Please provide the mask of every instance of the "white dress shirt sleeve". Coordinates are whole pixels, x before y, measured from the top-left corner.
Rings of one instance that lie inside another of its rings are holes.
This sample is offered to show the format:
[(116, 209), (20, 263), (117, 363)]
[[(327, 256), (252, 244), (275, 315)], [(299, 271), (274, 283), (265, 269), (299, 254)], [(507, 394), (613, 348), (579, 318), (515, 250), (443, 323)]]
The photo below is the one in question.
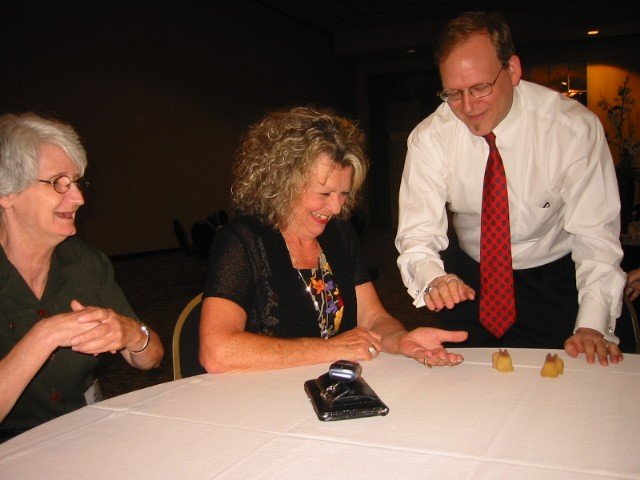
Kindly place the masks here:
[(567, 171), (562, 193), (566, 206), (564, 229), (572, 236), (571, 246), (572, 258), (576, 264), (576, 280), (578, 292), (579, 308), (575, 328), (586, 327), (601, 331), (608, 340), (617, 342), (614, 332), (616, 320), (621, 313), (622, 294), (627, 278), (619, 266), (623, 253), (619, 242), (620, 220), (619, 212), (620, 206), (616, 177), (611, 156), (602, 127), (594, 115), (582, 135), (574, 140), (578, 159)]
[(438, 252), (448, 247), (447, 228), (448, 224), (445, 206), (447, 197), (446, 187), (447, 183), (447, 174), (442, 158), (442, 146), (428, 140), (426, 129), (427, 119), (416, 128), (409, 137), (407, 154), (399, 194), (399, 225), (395, 243), (400, 254), (397, 263), (404, 283), (408, 292), (414, 299), (413, 304), (417, 307), (425, 306), (424, 293), (429, 283), (435, 278), (446, 273)]

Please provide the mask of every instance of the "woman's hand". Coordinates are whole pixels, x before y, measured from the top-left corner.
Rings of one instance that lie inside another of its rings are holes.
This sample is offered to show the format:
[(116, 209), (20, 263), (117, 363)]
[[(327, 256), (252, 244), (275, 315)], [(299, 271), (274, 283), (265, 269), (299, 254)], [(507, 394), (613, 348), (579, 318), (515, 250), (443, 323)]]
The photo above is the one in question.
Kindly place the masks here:
[(382, 349), (381, 337), (380, 333), (361, 327), (356, 328), (335, 336), (327, 340), (332, 349), (336, 350), (337, 358), (354, 361), (367, 361), (376, 357)]
[(120, 315), (108, 308), (86, 307), (76, 300), (72, 300), (71, 305), (72, 311), (80, 313), (76, 321), (81, 324), (92, 324), (93, 328), (71, 338), (71, 346), (74, 351), (95, 355), (109, 351), (115, 353), (123, 348), (129, 348), (133, 350), (140, 348), (147, 338), (140, 332), (139, 323), (133, 319)]
[(475, 299), (475, 291), (461, 279), (455, 275), (451, 274), (448, 274), (435, 278), (429, 285), (424, 295), (424, 300), (426, 305), (429, 310), (438, 312), (444, 308), (452, 309), (457, 304), (463, 301)]
[(80, 302), (73, 300), (70, 305), (73, 311), (80, 314), (77, 320), (80, 325), (91, 324), (93, 328), (71, 338), (71, 346), (73, 350), (83, 353), (97, 355), (108, 351), (112, 353), (120, 352), (127, 362), (134, 367), (143, 370), (153, 368), (158, 366), (164, 354), (164, 349), (158, 335), (150, 330), (149, 337), (141, 330), (139, 322), (132, 318), (120, 315), (108, 308), (88, 307), (83, 306)]
[(58, 347), (69, 347), (74, 337), (86, 334), (100, 325), (96, 320), (83, 322), (79, 322), (80, 312), (71, 311), (44, 318), (35, 324), (0, 361), (0, 423), (4, 419), (29, 383)]
[(82, 313), (72, 311), (54, 315), (50, 317), (46, 317), (36, 324), (36, 329), (42, 333), (47, 340), (48, 348), (51, 352), (59, 347), (71, 347), (73, 338), (88, 332), (101, 324), (97, 321), (92, 321), (80, 322), (79, 319)]
[(413, 358), (427, 366), (453, 366), (461, 363), (464, 359), (462, 355), (450, 353), (442, 346), (442, 342), (461, 342), (466, 340), (468, 334), (464, 331), (450, 331), (426, 327), (423, 327), (398, 335), (398, 350), (404, 355), (408, 357)]

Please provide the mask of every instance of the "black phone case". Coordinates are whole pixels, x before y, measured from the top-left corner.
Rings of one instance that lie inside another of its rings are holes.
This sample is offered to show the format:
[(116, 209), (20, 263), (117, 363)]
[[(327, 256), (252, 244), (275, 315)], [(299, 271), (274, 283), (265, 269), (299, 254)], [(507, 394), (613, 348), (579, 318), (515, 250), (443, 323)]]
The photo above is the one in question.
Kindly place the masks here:
[(361, 376), (354, 381), (350, 383), (335, 381), (326, 373), (316, 379), (306, 381), (304, 385), (305, 391), (311, 402), (320, 421), (332, 421), (385, 415), (390, 411)]

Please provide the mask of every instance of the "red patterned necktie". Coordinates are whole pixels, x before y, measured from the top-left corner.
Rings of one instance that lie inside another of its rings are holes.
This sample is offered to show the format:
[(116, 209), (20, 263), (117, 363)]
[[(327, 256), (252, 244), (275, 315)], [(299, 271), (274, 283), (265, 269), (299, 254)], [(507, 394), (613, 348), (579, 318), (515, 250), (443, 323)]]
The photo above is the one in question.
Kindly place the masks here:
[(492, 132), (484, 136), (490, 149), (484, 177), (481, 222), (480, 265), (481, 288), (479, 318), (480, 322), (497, 338), (502, 337), (515, 321), (515, 303), (512, 262), (508, 195), (505, 171), (501, 157), (495, 143), (495, 134)]

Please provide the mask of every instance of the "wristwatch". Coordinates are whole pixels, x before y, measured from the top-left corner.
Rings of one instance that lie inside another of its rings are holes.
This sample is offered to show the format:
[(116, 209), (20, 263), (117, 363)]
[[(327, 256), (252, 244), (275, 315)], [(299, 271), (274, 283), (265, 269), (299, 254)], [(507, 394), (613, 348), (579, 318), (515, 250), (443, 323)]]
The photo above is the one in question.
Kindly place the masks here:
[(150, 341), (150, 335), (151, 331), (149, 327), (143, 323), (139, 322), (141, 332), (143, 332), (146, 336), (146, 340), (142, 348), (138, 350), (129, 350), (130, 352), (135, 354), (143, 352), (148, 346)]

